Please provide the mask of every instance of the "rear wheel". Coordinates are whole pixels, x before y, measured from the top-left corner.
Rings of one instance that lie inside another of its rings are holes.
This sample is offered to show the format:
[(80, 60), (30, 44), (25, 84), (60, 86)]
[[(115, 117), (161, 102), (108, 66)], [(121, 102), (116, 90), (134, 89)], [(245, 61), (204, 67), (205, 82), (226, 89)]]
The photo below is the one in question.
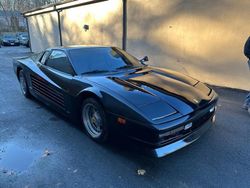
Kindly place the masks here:
[(30, 94), (27, 83), (23, 70), (20, 70), (19, 75), (19, 81), (22, 94), (27, 98), (30, 98)]
[(98, 101), (93, 98), (89, 98), (85, 100), (84, 99), (82, 106), (82, 123), (84, 126), (86, 130), (88, 135), (94, 140), (100, 143), (102, 143), (106, 141), (108, 136), (108, 129), (106, 121), (106, 116), (102, 106)]

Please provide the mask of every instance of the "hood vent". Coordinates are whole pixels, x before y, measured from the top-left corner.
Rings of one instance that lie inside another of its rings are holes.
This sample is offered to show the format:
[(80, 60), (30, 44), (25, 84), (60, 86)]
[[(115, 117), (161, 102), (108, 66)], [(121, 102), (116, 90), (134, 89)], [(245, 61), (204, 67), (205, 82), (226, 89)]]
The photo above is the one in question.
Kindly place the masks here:
[(154, 94), (144, 89), (138, 85), (138, 83), (131, 81), (127, 81), (116, 77), (112, 77), (109, 79), (111, 79), (119, 84), (124, 85), (124, 87), (127, 87), (129, 89), (135, 89), (142, 92), (146, 93), (150, 95), (155, 96)]

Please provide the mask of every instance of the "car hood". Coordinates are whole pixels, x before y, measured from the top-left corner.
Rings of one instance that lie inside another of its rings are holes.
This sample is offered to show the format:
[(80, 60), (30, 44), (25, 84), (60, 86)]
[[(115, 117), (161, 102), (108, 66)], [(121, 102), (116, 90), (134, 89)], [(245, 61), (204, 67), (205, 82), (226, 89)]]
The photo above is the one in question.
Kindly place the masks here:
[[(150, 67), (139, 69), (133, 70), (120, 74), (109, 75), (103, 76), (92, 76), (88, 77), (88, 79), (111, 90), (115, 92), (121, 96), (135, 106), (145, 112), (145, 114), (154, 116), (155, 110), (153, 109), (160, 109), (156, 111), (164, 111), (164, 113), (169, 114), (179, 113), (185, 115), (190, 113), (206, 104), (210, 101), (212, 97), (210, 96), (211, 90), (204, 84), (190, 77), (183, 74), (165, 69)], [(158, 113), (155, 117), (162, 115)]]

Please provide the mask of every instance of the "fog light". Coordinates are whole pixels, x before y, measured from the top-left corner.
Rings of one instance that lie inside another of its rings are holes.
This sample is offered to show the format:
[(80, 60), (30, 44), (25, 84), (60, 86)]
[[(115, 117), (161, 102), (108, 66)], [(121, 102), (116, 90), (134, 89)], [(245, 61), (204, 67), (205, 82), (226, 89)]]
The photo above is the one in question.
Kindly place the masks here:
[(184, 130), (186, 130), (192, 127), (192, 123), (190, 123), (184, 126)]

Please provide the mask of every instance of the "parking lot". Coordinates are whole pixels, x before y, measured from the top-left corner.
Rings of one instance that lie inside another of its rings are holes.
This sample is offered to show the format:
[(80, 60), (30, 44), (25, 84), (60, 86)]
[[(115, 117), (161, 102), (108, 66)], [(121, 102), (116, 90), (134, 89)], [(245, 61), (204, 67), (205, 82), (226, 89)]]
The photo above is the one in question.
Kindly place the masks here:
[(238, 90), (214, 87), (220, 96), (217, 117), (216, 126), (212, 127), (203, 137), (191, 145), (168, 156), (158, 159), (148, 156), (130, 142), (126, 141), (118, 142), (114, 139), (102, 146), (89, 139), (78, 126), (43, 105), (34, 99), (30, 100), (23, 97), (20, 91), (18, 81), (14, 74), (12, 66), (12, 58), (29, 54), (28, 47), (0, 47), (0, 188), (15, 187), (127, 187), (250, 187), (250, 115), (241, 107), (247, 92)]

